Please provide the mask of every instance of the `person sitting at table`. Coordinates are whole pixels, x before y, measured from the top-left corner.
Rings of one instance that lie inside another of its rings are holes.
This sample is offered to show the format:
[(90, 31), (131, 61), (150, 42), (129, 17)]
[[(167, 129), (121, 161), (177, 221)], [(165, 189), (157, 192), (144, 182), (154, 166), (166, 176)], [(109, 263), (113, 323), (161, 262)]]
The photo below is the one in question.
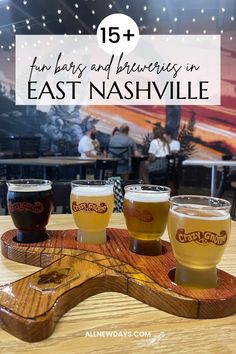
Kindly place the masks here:
[(124, 180), (128, 180), (131, 169), (131, 156), (140, 156), (139, 152), (137, 148), (136, 144), (132, 138), (128, 136), (129, 134), (129, 126), (126, 124), (122, 124), (119, 130), (119, 134), (114, 134), (116, 135), (111, 136), (109, 143), (108, 150), (108, 157), (115, 157), (119, 158), (117, 172), (118, 175), (121, 175)]
[(150, 144), (148, 154), (149, 152), (149, 156), (147, 160), (143, 161), (141, 161), (140, 165), (139, 174), (139, 178), (143, 180), (145, 184), (146, 183), (150, 183), (149, 175), (151, 171), (152, 172), (165, 173), (168, 165), (168, 162), (166, 158), (170, 151), (169, 146), (165, 139), (164, 140), (163, 132), (161, 127), (154, 127), (153, 130), (153, 139)]
[(169, 145), (170, 151), (171, 154), (175, 154), (179, 152), (180, 150), (180, 142), (177, 140), (173, 139), (173, 135), (171, 131), (169, 130), (165, 130), (163, 134), (163, 136), (166, 141)]
[(78, 150), (81, 155), (82, 158), (86, 158), (93, 157), (98, 155), (99, 147), (99, 143), (97, 139), (96, 138), (96, 128), (94, 124), (88, 123), (86, 129), (85, 133), (81, 139), (80, 139), (78, 147)]

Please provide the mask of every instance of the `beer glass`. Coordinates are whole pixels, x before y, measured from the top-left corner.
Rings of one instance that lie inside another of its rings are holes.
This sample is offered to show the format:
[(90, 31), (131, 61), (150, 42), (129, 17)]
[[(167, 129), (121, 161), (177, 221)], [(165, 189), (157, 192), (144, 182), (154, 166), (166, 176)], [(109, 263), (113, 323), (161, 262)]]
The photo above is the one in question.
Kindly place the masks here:
[(177, 263), (175, 274), (175, 282), (180, 285), (199, 288), (211, 288), (217, 286), (217, 272), (216, 267), (222, 256), (229, 239), (230, 233), (231, 223), (229, 211), (230, 209), (230, 203), (225, 200), (217, 198), (201, 196), (194, 196), (181, 195), (170, 198), (170, 209), (168, 221), (168, 231), (173, 250)]
[(78, 241), (86, 243), (101, 244), (106, 242), (106, 228), (113, 210), (114, 204), (113, 184), (110, 184), (106, 181), (96, 180), (92, 181), (82, 180), (76, 180), (71, 183), (72, 187), (70, 201), (71, 209), (76, 225), (80, 230), (77, 237)]
[(52, 202), (51, 181), (36, 179), (21, 179), (17, 180), (12, 180), (7, 182), (8, 189), (7, 200), (8, 210), (17, 229), (16, 238), (16, 242), (30, 243), (39, 242), (47, 239), (46, 226), (48, 223), (52, 207)]
[(130, 250), (133, 252), (145, 255), (158, 255), (162, 254), (162, 248), (160, 239), (165, 230), (168, 216), (169, 206), (170, 188), (164, 186), (150, 185), (129, 185), (125, 187), (125, 194), (123, 207), (127, 228), (131, 237), (130, 242)]

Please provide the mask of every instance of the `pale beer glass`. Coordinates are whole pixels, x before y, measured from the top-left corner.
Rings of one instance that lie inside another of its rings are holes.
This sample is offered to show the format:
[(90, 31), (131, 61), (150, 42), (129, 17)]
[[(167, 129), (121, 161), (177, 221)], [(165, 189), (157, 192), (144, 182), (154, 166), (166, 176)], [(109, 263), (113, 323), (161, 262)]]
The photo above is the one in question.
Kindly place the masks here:
[(133, 252), (145, 255), (162, 255), (161, 237), (165, 230), (168, 216), (169, 206), (170, 188), (164, 186), (150, 185), (136, 185), (129, 185), (125, 187), (125, 194), (123, 207), (127, 228), (131, 237), (130, 240), (130, 250)]
[(85, 243), (102, 244), (107, 241), (106, 232), (106, 227), (107, 227), (113, 210), (114, 204), (113, 184), (109, 184), (105, 181), (76, 180), (71, 182), (71, 191), (70, 204), (75, 223), (79, 229), (78, 235), (77, 237), (78, 241)]
[(216, 266), (220, 261), (229, 239), (231, 227), (230, 210), (230, 204), (228, 201), (214, 197), (181, 195), (170, 198), (170, 209), (168, 221), (168, 231), (174, 255), (177, 261), (175, 276), (175, 282), (180, 285), (199, 288), (212, 288), (217, 286), (217, 271)]

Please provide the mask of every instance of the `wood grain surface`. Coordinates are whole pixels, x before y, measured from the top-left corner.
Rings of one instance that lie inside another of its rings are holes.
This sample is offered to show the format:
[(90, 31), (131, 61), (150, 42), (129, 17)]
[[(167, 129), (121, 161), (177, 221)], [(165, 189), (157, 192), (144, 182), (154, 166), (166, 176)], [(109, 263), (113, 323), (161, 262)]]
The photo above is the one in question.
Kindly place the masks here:
[[(235, 322), (235, 315), (221, 319), (207, 320), (193, 320), (176, 317), (147, 306), (122, 294), (110, 293), (105, 293), (93, 297), (85, 301), (66, 314), (60, 321), (52, 336), (42, 342), (31, 344), (24, 343), (1, 330), (0, 335), (0, 353), (28, 352), (33, 353), (50, 351), (54, 353), (93, 353), (148, 352), (174, 353), (178, 351), (180, 353), (192, 352), (194, 349), (198, 353), (224, 353), (233, 352), (236, 342), (234, 334)], [(36, 268), (6, 260), (2, 256), (0, 269), (1, 283), (11, 282), (31, 273), (35, 272)], [(235, 227), (233, 223), (233, 231), (229, 246), (219, 267), (224, 270), (236, 276), (235, 255), (236, 246), (235, 237)], [(57, 229), (74, 228), (71, 215), (53, 215), (50, 224), (50, 229)], [(100, 337), (89, 337), (93, 331), (112, 331), (116, 334), (123, 331), (130, 331), (132, 336), (124, 336), (108, 337), (102, 332)], [(0, 217), (1, 232), (13, 227), (9, 217)], [(124, 227), (122, 215), (114, 215), (110, 226), (119, 227)], [(151, 336), (147, 338), (143, 336), (144, 331), (149, 331)], [(138, 337), (136, 331), (140, 331)]]

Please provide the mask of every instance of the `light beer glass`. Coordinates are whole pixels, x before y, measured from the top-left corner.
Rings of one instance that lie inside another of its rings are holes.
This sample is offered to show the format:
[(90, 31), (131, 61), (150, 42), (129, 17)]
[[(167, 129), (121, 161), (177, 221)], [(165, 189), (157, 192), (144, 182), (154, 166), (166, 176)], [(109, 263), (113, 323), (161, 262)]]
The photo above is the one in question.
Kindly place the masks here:
[(219, 262), (222, 256), (229, 239), (231, 226), (231, 222), (229, 210), (231, 205), (228, 201), (217, 198), (201, 196), (194, 196), (181, 195), (170, 198), (170, 209), (168, 221), (168, 231), (173, 250), (177, 263), (175, 274), (175, 282), (180, 285), (198, 288), (211, 288), (217, 286), (217, 271), (216, 266)]
[(168, 216), (169, 206), (170, 188), (164, 186), (150, 185), (136, 185), (129, 185), (125, 187), (125, 193), (123, 207), (127, 228), (131, 237), (130, 242), (130, 250), (133, 252), (145, 255), (162, 255), (161, 237), (165, 230)]
[(113, 184), (110, 184), (106, 181), (99, 181), (76, 180), (71, 183), (72, 188), (71, 191), (70, 204), (75, 223), (80, 230), (77, 237), (78, 241), (86, 243), (101, 244), (107, 242), (106, 232), (106, 228), (113, 210), (114, 204)]
[(46, 226), (48, 223), (52, 207), (52, 200), (51, 181), (36, 179), (21, 179), (17, 180), (12, 180), (6, 183), (8, 187), (7, 200), (8, 210), (17, 229), (16, 238), (16, 242), (30, 243), (43, 241), (47, 239)]

